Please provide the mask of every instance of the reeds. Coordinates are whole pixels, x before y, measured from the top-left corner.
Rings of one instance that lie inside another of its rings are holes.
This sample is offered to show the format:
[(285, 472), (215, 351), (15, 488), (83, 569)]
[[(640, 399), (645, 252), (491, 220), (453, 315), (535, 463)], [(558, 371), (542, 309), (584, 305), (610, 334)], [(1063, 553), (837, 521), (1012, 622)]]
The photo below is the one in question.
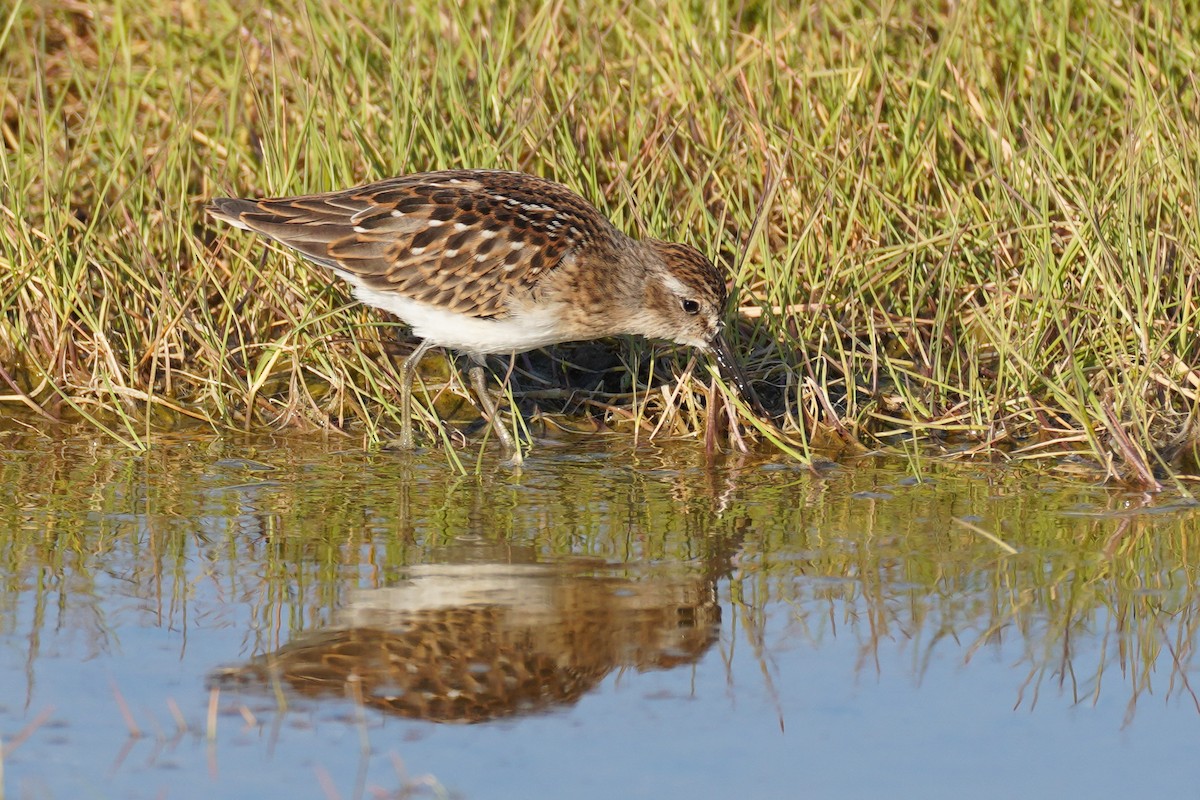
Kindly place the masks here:
[[(244, 6), (149, 1), (121, 3), (18, 2), (0, 23), (0, 351), (2, 410), (25, 403), (54, 418), (82, 418), (136, 447), (156, 431), (197, 418), (214, 427), (313, 426), (384, 441), (397, 426), (390, 321), (355, 305), (317, 269), (209, 224), (200, 209), (211, 195), (321, 191), (406, 172), (459, 166), (519, 168), (559, 180), (586, 195), (629, 232), (690, 241), (731, 270), (742, 321), (734, 338), (784, 434), (748, 432), (805, 454), (843, 447), (1050, 459), (1073, 455), (1099, 461), (1110, 475), (1153, 487), (1166, 473), (1195, 471), (1191, 443), (1197, 392), (1197, 176), (1200, 172), (1198, 50), (1200, 15), (1183, 5), (960, 3), (936, 11), (919, 2), (878, 7), (842, 2), (795, 6), (708, 3), (549, 5), (313, 3)], [(561, 347), (550, 361), (520, 361), (516, 402), (526, 410), (582, 412), (617, 428), (686, 437), (705, 429), (709, 394), (703, 369), (676, 387), (686, 361), (637, 344), (611, 350), (600, 370), (575, 370), (576, 350)], [(430, 397), (448, 383), (430, 376)]]

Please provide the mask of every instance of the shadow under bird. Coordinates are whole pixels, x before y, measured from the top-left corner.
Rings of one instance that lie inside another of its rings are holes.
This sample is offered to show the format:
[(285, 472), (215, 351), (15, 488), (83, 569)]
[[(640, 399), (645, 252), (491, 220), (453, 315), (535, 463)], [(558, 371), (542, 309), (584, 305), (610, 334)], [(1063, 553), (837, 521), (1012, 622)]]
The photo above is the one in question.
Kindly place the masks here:
[(207, 210), (215, 218), (271, 238), (332, 271), (351, 284), (358, 300), (396, 315), (423, 341), (401, 365), (402, 447), (412, 448), (411, 394), (415, 368), (429, 348), (439, 346), (467, 354), (473, 361), (469, 374), (475, 394), (509, 454), (519, 460), (521, 452), (500, 420), (486, 385), (485, 356), (510, 355), (550, 345), (627, 334), (674, 341), (710, 354), (723, 374), (747, 400), (757, 401), (722, 333), (727, 292), (724, 277), (704, 255), (689, 246), (650, 239), (637, 240), (620, 231), (592, 205), (562, 185), (523, 173), (486, 170), (458, 170), (412, 174), (345, 190), (307, 196), (272, 199), (216, 198)]

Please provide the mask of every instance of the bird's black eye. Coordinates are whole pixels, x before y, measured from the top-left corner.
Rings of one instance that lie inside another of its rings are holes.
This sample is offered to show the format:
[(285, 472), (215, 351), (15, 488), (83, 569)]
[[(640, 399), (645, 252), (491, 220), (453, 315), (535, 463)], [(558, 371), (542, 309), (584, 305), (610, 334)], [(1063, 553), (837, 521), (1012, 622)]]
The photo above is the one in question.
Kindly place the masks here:
[(692, 315), (699, 313), (700, 305), (698, 301), (690, 298), (682, 300), (682, 307), (685, 313)]

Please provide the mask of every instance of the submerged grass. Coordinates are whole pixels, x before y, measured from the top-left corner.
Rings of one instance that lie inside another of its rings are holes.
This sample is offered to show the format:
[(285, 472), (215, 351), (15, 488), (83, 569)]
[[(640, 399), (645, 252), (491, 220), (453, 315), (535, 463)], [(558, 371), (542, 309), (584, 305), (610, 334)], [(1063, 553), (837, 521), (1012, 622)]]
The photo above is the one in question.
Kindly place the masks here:
[[(0, 21), (0, 376), (0, 409), (25, 403), (50, 418), (82, 418), (132, 446), (189, 417), (220, 427), (318, 426), (385, 441), (398, 426), (391, 323), (348, 300), (319, 270), (209, 223), (201, 208), (211, 196), (316, 192), (419, 170), (468, 166), (525, 169), (576, 188), (631, 233), (689, 241), (730, 270), (742, 320), (733, 336), (781, 428), (731, 427), (734, 446), (764, 438), (803, 457), (834, 448), (934, 449), (1025, 458), (1088, 457), (1115, 476), (1152, 487), (1166, 472), (1196, 472), (1192, 441), (1197, 398), (1197, 223), (1200, 14), (1185, 4), (963, 2), (930, 9), (926, 3), (659, 3), (446, 4), (109, 2), (17, 1)], [(517, 406), (580, 412), (646, 435), (691, 435), (723, 420), (704, 376), (638, 342), (631, 349), (559, 348), (552, 358), (517, 359)], [(448, 377), (427, 375), (432, 404), (450, 400)], [(418, 421), (437, 436), (430, 409)]]

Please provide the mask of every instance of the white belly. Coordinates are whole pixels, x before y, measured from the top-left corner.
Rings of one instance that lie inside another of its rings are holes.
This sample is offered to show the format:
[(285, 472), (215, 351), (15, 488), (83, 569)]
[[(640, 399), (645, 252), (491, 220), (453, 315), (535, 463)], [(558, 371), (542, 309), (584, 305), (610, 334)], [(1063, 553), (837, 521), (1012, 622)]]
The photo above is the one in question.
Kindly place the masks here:
[(471, 354), (506, 354), (519, 353), (576, 338), (562, 332), (553, 309), (545, 308), (503, 319), (483, 319), (449, 311), (388, 292), (379, 291), (362, 285), (349, 276), (341, 274), (354, 285), (354, 294), (362, 303), (388, 311), (412, 327), (413, 334), (436, 345)]

